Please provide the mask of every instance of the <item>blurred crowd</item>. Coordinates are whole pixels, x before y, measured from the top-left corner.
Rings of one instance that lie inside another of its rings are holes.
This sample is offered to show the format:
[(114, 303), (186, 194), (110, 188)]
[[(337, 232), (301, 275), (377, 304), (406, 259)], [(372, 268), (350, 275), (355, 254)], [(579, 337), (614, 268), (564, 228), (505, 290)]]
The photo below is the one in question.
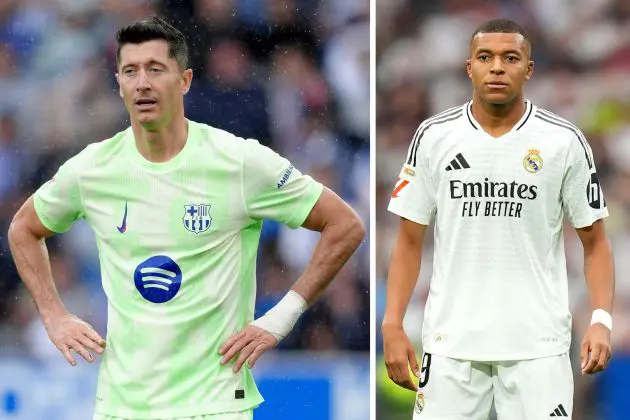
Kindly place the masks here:
[[(369, 3), (365, 0), (0, 0), (0, 219), (0, 355), (18, 355), (52, 363), (64, 363), (62, 357), (47, 338), (32, 301), (19, 280), (11, 259), (5, 234), (12, 217), (22, 202), (57, 171), (59, 165), (90, 143), (107, 139), (130, 124), (115, 81), (116, 61), (115, 31), (121, 26), (151, 15), (163, 15), (187, 36), (194, 78), (191, 92), (185, 97), (187, 118), (256, 139), (290, 159), (295, 166), (337, 192), (354, 207), (368, 226), (369, 218)], [(300, 321), (294, 332), (281, 343), (281, 349), (368, 351), (369, 347), (369, 246), (365, 242), (316, 305)], [(69, 310), (106, 333), (106, 299), (101, 286), (98, 256), (92, 231), (84, 222), (77, 223), (68, 234), (52, 237), (47, 243), (57, 288)], [(319, 235), (304, 229), (291, 230), (272, 222), (265, 222), (258, 255), (257, 317), (278, 301), (305, 268)]]
[[(622, 0), (442, 0), (427, 2), (407, 0), (376, 0), (376, 40), (377, 120), (375, 146), (376, 162), (376, 282), (378, 347), (381, 353), (380, 323), (385, 305), (385, 285), (389, 260), (399, 220), (386, 210), (392, 188), (400, 170), (413, 133), (423, 119), (470, 99), (471, 86), (464, 70), (472, 33), (481, 22), (500, 17), (511, 18), (526, 28), (531, 38), (535, 68), (534, 78), (525, 86), (527, 99), (577, 124), (587, 136), (594, 153), (599, 175), (610, 213), (606, 223), (616, 258), (616, 295), (614, 311), (613, 359), (607, 371), (594, 377), (582, 377), (579, 372), (579, 346), (590, 318), (590, 309), (584, 280), (582, 247), (577, 236), (567, 224), (565, 231), (571, 309), (574, 321), (572, 363), (575, 370), (575, 396), (574, 419), (626, 419), (630, 408), (626, 382), (630, 368), (630, 259), (624, 257), (630, 254), (630, 2)], [(409, 419), (415, 396), (409, 391), (398, 391), (388, 380), (380, 362), (378, 381), (378, 419)], [(421, 324), (431, 271), (432, 233), (427, 239), (420, 279), (405, 320), (406, 330), (421, 355)]]

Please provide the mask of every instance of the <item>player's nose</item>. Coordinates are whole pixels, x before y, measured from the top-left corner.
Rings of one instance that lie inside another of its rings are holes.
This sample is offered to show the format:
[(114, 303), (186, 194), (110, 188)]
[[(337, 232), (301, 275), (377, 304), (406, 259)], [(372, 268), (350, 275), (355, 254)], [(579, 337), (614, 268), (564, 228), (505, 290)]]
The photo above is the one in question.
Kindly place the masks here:
[(493, 60), (492, 64), (491, 71), (494, 74), (498, 74), (503, 73), (504, 70), (502, 61), (500, 57), (498, 57)]
[(151, 85), (150, 85), (147, 73), (143, 70), (140, 70), (138, 73), (136, 89), (139, 91), (145, 91), (151, 89)]

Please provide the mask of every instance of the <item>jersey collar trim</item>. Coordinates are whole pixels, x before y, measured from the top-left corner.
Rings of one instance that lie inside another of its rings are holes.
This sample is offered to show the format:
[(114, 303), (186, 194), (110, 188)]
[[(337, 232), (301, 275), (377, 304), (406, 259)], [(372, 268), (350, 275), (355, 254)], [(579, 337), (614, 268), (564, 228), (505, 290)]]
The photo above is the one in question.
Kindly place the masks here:
[(482, 127), (481, 126), (475, 119), (472, 114), (472, 100), (465, 105), (467, 117), (470, 123), (473, 127), (474, 129), (483, 131)]
[[(524, 113), (520, 120), (515, 124), (510, 132), (518, 131), (522, 129), (525, 124), (535, 112), (535, 106), (527, 99), (525, 99), (526, 108)], [(470, 123), (475, 129), (483, 131), (483, 129), (479, 123), (475, 119), (472, 114), (472, 100), (467, 103), (465, 107), (467, 116)]]
[(188, 120), (188, 134), (186, 143), (180, 152), (168, 161), (158, 163), (149, 161), (141, 155), (136, 146), (134, 136), (131, 127), (128, 128), (125, 139), (129, 155), (132, 161), (136, 164), (154, 172), (167, 172), (179, 168), (189, 154), (194, 153), (190, 151), (193, 149), (191, 138), (195, 137), (195, 131), (196, 127), (193, 121)]
[(529, 100), (525, 99), (526, 109), (521, 119), (516, 123), (514, 127), (511, 131), (517, 131), (521, 129), (529, 119), (533, 113), (534, 111), (534, 106)]

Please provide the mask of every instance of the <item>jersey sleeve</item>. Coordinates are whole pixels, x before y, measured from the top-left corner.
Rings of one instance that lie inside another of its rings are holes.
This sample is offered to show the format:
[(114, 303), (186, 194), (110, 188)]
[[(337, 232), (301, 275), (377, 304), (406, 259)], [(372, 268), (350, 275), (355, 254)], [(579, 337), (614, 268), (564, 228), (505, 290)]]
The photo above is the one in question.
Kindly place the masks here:
[(581, 133), (580, 137), (571, 143), (567, 158), (561, 192), (561, 197), (565, 214), (574, 228), (579, 228), (590, 226), (596, 221), (608, 216), (608, 211), (593, 159), (591, 149)]
[(414, 222), (425, 225), (429, 225), (436, 213), (436, 199), (437, 189), (430, 173), (426, 150), (422, 143), (416, 146), (413, 140), (408, 153), (408, 160), (403, 166), (392, 192), (388, 210), (391, 212)]
[(75, 156), (62, 165), (54, 176), (37, 190), (34, 195), (34, 204), (37, 215), (44, 226), (53, 232), (60, 233), (67, 232), (75, 221), (83, 218), (84, 212), (82, 204), (78, 181), (78, 172), (77, 172), (79, 157)]
[(243, 191), (245, 203), (249, 216), (255, 219), (273, 219), (292, 228), (297, 228), (303, 224), (322, 193), (323, 186), (307, 175), (303, 174), (286, 159), (267, 147), (260, 144), (255, 140), (246, 140), (243, 168)]

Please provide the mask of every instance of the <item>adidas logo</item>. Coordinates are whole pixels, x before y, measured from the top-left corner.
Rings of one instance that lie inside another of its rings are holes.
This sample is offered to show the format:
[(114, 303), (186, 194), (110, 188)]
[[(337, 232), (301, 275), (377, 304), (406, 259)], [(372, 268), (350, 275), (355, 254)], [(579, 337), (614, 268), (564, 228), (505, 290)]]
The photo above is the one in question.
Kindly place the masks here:
[(463, 169), (466, 168), (470, 168), (470, 166), (461, 153), (458, 153), (455, 158), (450, 163), (446, 168), (446, 171), (457, 170)]
[(568, 415), (564, 408), (562, 404), (559, 404), (557, 408), (552, 412), (550, 413), (550, 417), (568, 417)]

